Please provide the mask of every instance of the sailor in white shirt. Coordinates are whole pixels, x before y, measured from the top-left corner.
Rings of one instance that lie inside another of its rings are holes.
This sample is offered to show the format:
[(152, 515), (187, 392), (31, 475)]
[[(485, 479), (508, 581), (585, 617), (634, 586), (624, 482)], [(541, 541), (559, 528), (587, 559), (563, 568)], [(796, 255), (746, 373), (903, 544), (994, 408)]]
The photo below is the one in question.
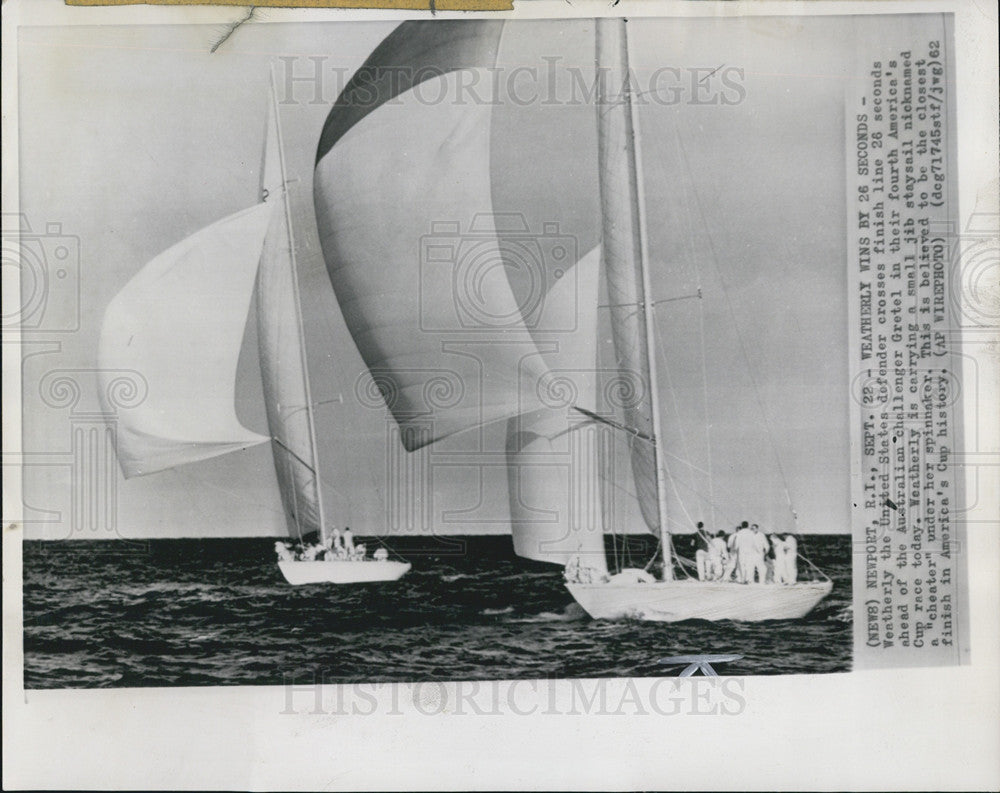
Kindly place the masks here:
[(714, 534), (710, 539), (707, 554), (707, 566), (708, 580), (722, 580), (729, 561), (729, 555), (726, 542), (722, 535), (721, 531)]
[(774, 583), (791, 584), (797, 582), (797, 541), (793, 534), (788, 534), (783, 540), (777, 535), (772, 535), (771, 539), (774, 552)]

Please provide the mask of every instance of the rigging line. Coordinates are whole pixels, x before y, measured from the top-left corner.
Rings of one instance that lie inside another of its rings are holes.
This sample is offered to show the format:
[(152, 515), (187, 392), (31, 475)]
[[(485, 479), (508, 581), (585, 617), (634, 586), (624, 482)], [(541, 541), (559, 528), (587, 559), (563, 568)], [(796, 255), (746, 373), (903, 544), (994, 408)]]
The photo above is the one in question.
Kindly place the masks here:
[(616, 490), (628, 496), (632, 499), (638, 501), (638, 495), (627, 487), (609, 479), (601, 479)]
[(652, 301), (651, 305), (656, 306), (661, 304), (697, 298), (702, 300), (702, 292), (700, 286), (695, 293)]
[[(683, 236), (688, 261), (694, 260), (696, 291), (691, 294), (657, 302), (667, 302), (698, 297), (699, 334), (703, 404), (703, 413), (705, 421), (705, 434), (707, 471), (692, 465), (690, 466), (707, 476), (710, 494), (709, 503), (712, 507), (712, 521), (714, 526), (716, 518), (714, 507), (713, 476), (711, 460), (711, 440), (708, 407), (707, 376), (705, 349), (704, 308), (700, 269), (696, 252), (693, 243), (695, 231), (689, 211), (678, 211), (682, 217), (687, 231)], [(669, 377), (670, 369), (665, 366), (678, 419), (685, 456), (691, 458), (679, 414), (676, 395)], [(661, 349), (665, 349), (658, 326), (656, 327)]]
[[(704, 493), (685, 481), (678, 479), (677, 481), (680, 486), (689, 490), (700, 499), (708, 504), (714, 509), (724, 513), (723, 518), (732, 523), (738, 522), (735, 518), (733, 513), (723, 509), (721, 505), (716, 502), (711, 500)], [(616, 490), (637, 501), (639, 497), (637, 493), (613, 479), (610, 479), (602, 475), (602, 481)], [(622, 429), (632, 435), (632, 431), (627, 428)], [(683, 526), (683, 523), (675, 521), (675, 524)]]
[(823, 576), (827, 580), (832, 580), (827, 574), (816, 565), (805, 555), (804, 551), (805, 541), (803, 535), (802, 538), (798, 541), (796, 550), (797, 556), (802, 558), (807, 564)]
[(272, 440), (280, 447), (304, 467), (317, 478), (316, 470), (291, 449), (276, 436), (272, 436)]
[[(615, 481), (602, 476), (602, 481), (615, 490), (627, 496), (632, 500), (637, 502), (639, 499), (638, 493)], [(690, 528), (690, 525), (681, 520), (671, 519), (668, 518), (668, 523), (683, 528)], [(680, 485), (691, 490), (703, 500), (705, 500), (705, 496), (696, 490), (690, 485), (680, 480)], [(642, 534), (652, 534), (652, 530), (648, 530)], [(611, 532), (613, 536), (618, 533), (612, 528)]]
[(662, 539), (659, 539), (653, 555), (644, 567), (643, 569), (648, 572), (654, 563), (660, 558), (661, 552), (662, 543)]
[[(601, 416), (577, 405), (571, 408), (586, 416), (593, 422), (602, 423), (610, 427), (621, 431), (634, 438), (640, 439), (655, 446), (657, 442), (647, 434), (609, 418)], [(705, 470), (699, 467), (689, 460), (681, 457), (661, 448), (662, 454), (671, 457), (680, 463), (701, 473), (708, 474)], [(554, 439), (575, 428), (561, 431), (550, 439)]]
[(337, 395), (339, 396), (326, 399), (316, 401), (312, 404), (314, 408), (328, 404), (337, 403), (343, 404), (344, 401), (342, 393)]
[[(690, 459), (690, 455), (687, 444), (679, 409), (677, 397), (670, 374), (670, 368), (664, 352), (665, 345), (658, 324), (650, 317), (657, 343), (657, 352), (661, 355), (664, 364), (663, 368), (666, 374), (667, 384), (670, 391), (672, 404), (683, 451), (685, 458)], [(677, 488), (676, 478), (670, 472), (669, 466), (664, 459), (664, 466), (667, 470), (667, 474), (674, 494), (685, 516), (693, 527), (696, 522), (692, 518)]]
[(833, 580), (827, 574), (803, 554), (801, 552), (797, 552), (797, 557), (801, 558), (808, 565), (825, 579), (829, 581), (829, 580)]
[(339, 496), (345, 500), (349, 500), (347, 496), (338, 488), (323, 477), (301, 457), (277, 437), (272, 435), (272, 440), (298, 463), (311, 473), (317, 483), (317, 494), (319, 491), (319, 481), (331, 488)]
[[(707, 364), (704, 302), (702, 301), (701, 274), (696, 253), (694, 257), (697, 280), (699, 284), (698, 290), (699, 304), (697, 309), (699, 320), (699, 339), (702, 385), (703, 410), (705, 433), (706, 465), (708, 472), (709, 501), (711, 505), (711, 519), (714, 526), (717, 517), (715, 511), (714, 494), (714, 482), (712, 456), (711, 419), (709, 409), (709, 401), (707, 375)], [(685, 217), (689, 226), (689, 239), (692, 239), (693, 231), (690, 216), (685, 212)]]
[[(754, 393), (758, 408), (761, 414), (774, 459), (782, 479), (787, 505), (793, 517), (793, 521), (797, 526), (797, 516), (793, 507), (788, 486), (788, 481), (781, 463), (761, 397), (759, 387), (754, 376), (745, 340), (740, 328), (725, 282), (717, 266), (717, 256), (711, 234), (706, 235), (711, 253), (710, 261), (715, 269), (726, 305), (732, 319), (733, 324), (747, 368), (747, 373), (753, 387)], [(702, 206), (697, 192), (693, 191), (694, 202), (700, 217), (702, 226), (707, 228), (707, 224)], [(687, 170), (686, 154), (681, 138), (677, 134), (676, 139), (682, 154), (681, 160)], [(688, 177), (692, 176), (688, 169)]]
[[(655, 364), (657, 358), (663, 358), (668, 384), (685, 457), (690, 458), (688, 451), (675, 392), (664, 352), (664, 346), (658, 325), (653, 310), (651, 287), (648, 271), (649, 261), (647, 228), (643, 190), (644, 186), (642, 167), (641, 149), (635, 141), (640, 126), (635, 106), (631, 106), (631, 110), (640, 219), (639, 223), (642, 261), (646, 266), (642, 268), (643, 274), (643, 291), (647, 350), (651, 379), (659, 369)], [(676, 499), (689, 522), (693, 522), (690, 514), (679, 493), (664, 456), (660, 454), (664, 444), (659, 443), (654, 446), (654, 464), (662, 469), (657, 474), (658, 502), (665, 501), (665, 495), (660, 489), (660, 480), (664, 474), (669, 480)], [(653, 424), (656, 428), (659, 417), (656, 413), (657, 401), (654, 390), (654, 398), (651, 403), (654, 410)], [(665, 521), (665, 505), (658, 505), (659, 521)], [(650, 382), (651, 389), (657, 388), (657, 382)], [(652, 324), (652, 334), (648, 331)], [(672, 542), (669, 549), (673, 551)], [(662, 532), (667, 527), (661, 527)], [(651, 344), (654, 348), (648, 349)]]
[(391, 556), (395, 556), (399, 561), (407, 561), (398, 552), (383, 539), (381, 537), (372, 535), (372, 536), (364, 538), (368, 541), (374, 541), (386, 549)]
[(696, 567), (697, 566), (690, 561), (692, 560), (680, 556), (675, 549), (673, 535), (670, 536), (671, 551), (673, 558), (676, 558), (680, 562), (681, 569), (689, 580), (693, 577), (689, 571), (688, 567)]
[[(666, 303), (697, 298), (702, 299), (701, 289), (699, 288), (697, 292), (690, 294), (650, 301), (650, 305), (655, 306)], [(627, 303), (598, 304), (597, 308), (601, 309), (618, 308), (635, 307), (638, 311), (644, 307), (640, 304), (630, 302)]]
[[(653, 304), (678, 301), (697, 297), (699, 301), (698, 308), (700, 324), (699, 337), (701, 356), (703, 402), (704, 406), (707, 471), (689, 463), (689, 466), (702, 473), (708, 478), (711, 495), (709, 502), (713, 509), (711, 518), (714, 525), (716, 518), (714, 510), (713, 474), (711, 462), (711, 438), (707, 405), (707, 376), (705, 356), (704, 309), (699, 262), (693, 243), (695, 232), (689, 212), (678, 209), (677, 214), (682, 215), (687, 234), (682, 235), (686, 252), (685, 260), (693, 260), (695, 265), (695, 278), (696, 292), (658, 301)], [(665, 178), (669, 178), (660, 160), (653, 160)], [(681, 436), (687, 455), (686, 439), (681, 429)], [(676, 398), (671, 384), (671, 389), (676, 408)], [(665, 349), (661, 340), (660, 346)]]

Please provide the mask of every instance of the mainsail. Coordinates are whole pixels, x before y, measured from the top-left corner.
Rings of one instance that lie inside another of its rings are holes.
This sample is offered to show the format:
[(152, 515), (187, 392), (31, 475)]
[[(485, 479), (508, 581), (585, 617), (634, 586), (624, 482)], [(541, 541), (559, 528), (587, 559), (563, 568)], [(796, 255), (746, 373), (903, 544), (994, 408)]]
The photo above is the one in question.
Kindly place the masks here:
[(136, 372), (145, 380), (146, 397), (137, 405), (117, 411), (117, 456), (126, 479), (210, 458), (268, 441), (265, 437), (242, 426), (235, 413), (235, 384), (238, 360), (250, 304), (259, 255), (273, 207), (259, 204), (219, 221), (180, 242), (153, 259), (107, 305), (98, 348), (99, 391), (105, 411), (114, 412), (106, 403), (112, 382), (124, 369)]
[(289, 184), (285, 170), (277, 104), (272, 100), (269, 113), (262, 171), (262, 197), (268, 205), (276, 205), (263, 246), (257, 282), (257, 311), (258, 347), (267, 417), (279, 486), (286, 512), (298, 537), (317, 531), (322, 535), (325, 530), (319, 480), (313, 411), (305, 354), (302, 315), (299, 297), (293, 235), (289, 205)]
[[(596, 56), (599, 74), (597, 107), (599, 178), (603, 226), (604, 261), (617, 364), (623, 377), (636, 380), (643, 385), (641, 394), (624, 406), (625, 428), (632, 434), (631, 459), (636, 490), (643, 517), (650, 530), (661, 535), (666, 531), (665, 491), (657, 443), (659, 414), (656, 402), (656, 375), (653, 348), (652, 306), (641, 217), (641, 195), (635, 145), (636, 126), (631, 96), (625, 19), (598, 19), (596, 23)], [(670, 576), (671, 564), (665, 564), (664, 575)]]

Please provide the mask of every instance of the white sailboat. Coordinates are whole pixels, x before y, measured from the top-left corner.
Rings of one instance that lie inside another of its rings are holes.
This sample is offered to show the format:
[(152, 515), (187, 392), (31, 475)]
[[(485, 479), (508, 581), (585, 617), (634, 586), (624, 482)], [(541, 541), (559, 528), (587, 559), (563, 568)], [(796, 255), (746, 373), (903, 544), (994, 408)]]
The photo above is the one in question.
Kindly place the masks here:
[(276, 470), (283, 503), (300, 542), (310, 533), (317, 533), (324, 558), (279, 558), (278, 565), (287, 582), (293, 585), (324, 583), (339, 584), (396, 581), (412, 568), (408, 562), (372, 556), (349, 547), (339, 554), (325, 513), (318, 458), (314, 412), (306, 356), (289, 191), (273, 74), (271, 78), (271, 102), (262, 171), (261, 198), (264, 203), (281, 203), (274, 212), (261, 254), (257, 285), (258, 346), (266, 406)]
[[(271, 442), (280, 492), (289, 522), (299, 540), (316, 531), (324, 543), (328, 537), (318, 465), (313, 403), (310, 392), (296, 270), (288, 187), (272, 76), (271, 102), (262, 168), (260, 203), (200, 230), (153, 259), (110, 302), (104, 316), (98, 351), (100, 395), (106, 403), (122, 370), (142, 376), (147, 397), (134, 406), (117, 412), (117, 456), (125, 478), (147, 475)], [(279, 569), (290, 584), (394, 581), (409, 571), (410, 563), (356, 553), (345, 559), (280, 561)], [(256, 283), (260, 367), (270, 436), (263, 436), (242, 426), (234, 411), (238, 357)]]
[[(373, 53), (337, 99), (321, 134), (314, 181), (316, 214), (327, 267), (347, 325), (400, 430), (400, 442), (411, 452), (456, 434), (506, 420), (511, 532), (516, 553), (526, 558), (590, 569), (592, 583), (568, 582), (569, 592), (593, 618), (671, 621), (690, 619), (764, 620), (802, 617), (832, 590), (830, 580), (785, 584), (744, 584), (675, 579), (666, 515), (665, 473), (660, 447), (660, 417), (652, 316), (634, 114), (630, 96), (607, 92), (607, 86), (629, 87), (625, 22), (596, 20), (597, 71), (605, 76), (597, 117), (603, 243), (601, 248), (571, 264), (579, 285), (568, 310), (580, 312), (577, 333), (560, 335), (556, 346), (545, 333), (562, 326), (528, 317), (505, 273), (502, 228), (478, 214), (491, 211), (491, 114), (500, 103), (490, 71), (496, 64), (503, 23), (498, 21), (403, 22)], [(630, 438), (632, 476), (645, 525), (662, 539), (663, 581), (638, 568), (607, 575), (595, 450), (585, 435), (597, 420)], [(593, 383), (574, 389), (568, 405), (554, 406), (539, 394), (564, 371), (594, 370), (597, 294), (582, 286), (601, 259), (607, 282), (615, 349), (622, 376), (641, 380), (641, 399), (626, 407), (623, 424), (595, 414)], [(496, 275), (475, 280), (474, 305), (453, 285), (473, 282), (468, 273), (477, 262), (503, 262)], [(568, 485), (551, 462), (568, 446), (573, 469)], [(545, 312), (564, 310), (558, 281), (544, 292)], [(442, 400), (435, 389), (444, 375), (454, 375), (459, 384)], [(481, 102), (462, 102), (462, 84), (483, 87)], [(463, 233), (474, 236), (475, 258), (462, 256)], [(448, 236), (437, 238), (439, 221), (447, 221)], [(440, 101), (422, 102), (418, 87)], [(427, 276), (439, 271), (446, 275), (437, 282)], [(439, 250), (425, 249), (429, 237)]]
[(567, 582), (567, 588), (576, 601), (594, 618), (615, 619), (627, 618), (670, 622), (690, 619), (751, 621), (801, 618), (811, 611), (833, 588), (830, 580), (785, 584), (698, 580), (674, 578), (673, 546), (668, 532), (666, 480), (661, 442), (659, 391), (654, 328), (654, 312), (645, 235), (645, 213), (637, 122), (630, 92), (628, 42), (625, 19), (600, 19), (596, 21), (596, 58), (599, 69), (606, 69), (607, 81), (600, 81), (597, 110), (599, 175), (603, 224), (603, 250), (615, 349), (622, 372), (637, 372), (649, 386), (643, 397), (627, 406), (624, 430), (631, 433), (631, 463), (642, 515), (650, 529), (659, 533), (662, 555), (662, 580), (653, 580), (643, 571), (629, 570), (591, 582)]

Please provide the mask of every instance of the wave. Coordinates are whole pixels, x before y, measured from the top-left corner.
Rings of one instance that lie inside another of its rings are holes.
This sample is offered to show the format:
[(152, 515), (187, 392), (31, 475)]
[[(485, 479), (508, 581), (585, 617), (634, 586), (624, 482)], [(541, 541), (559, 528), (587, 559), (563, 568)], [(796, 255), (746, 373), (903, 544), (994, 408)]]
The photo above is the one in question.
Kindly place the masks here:
[(514, 608), (513, 606), (509, 606), (504, 608), (487, 608), (481, 611), (481, 615), (491, 616), (508, 614), (513, 612)]
[(535, 623), (566, 622), (577, 621), (586, 618), (587, 614), (582, 607), (575, 603), (569, 605), (561, 612), (556, 612), (544, 611), (536, 615), (516, 618), (507, 621), (514, 623)]
[(467, 574), (457, 573), (459, 574), (443, 575), (441, 577), (441, 581), (450, 583), (462, 579), (473, 579), (479, 577), (471, 574)]

